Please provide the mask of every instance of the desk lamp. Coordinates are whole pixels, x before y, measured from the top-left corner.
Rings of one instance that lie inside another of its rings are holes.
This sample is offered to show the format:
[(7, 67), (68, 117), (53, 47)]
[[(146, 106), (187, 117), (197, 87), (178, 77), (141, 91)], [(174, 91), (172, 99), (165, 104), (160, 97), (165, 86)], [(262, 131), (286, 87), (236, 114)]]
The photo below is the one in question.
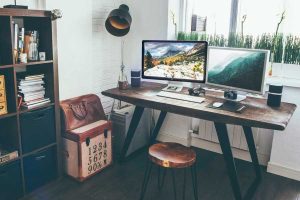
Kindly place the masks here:
[[(120, 5), (118, 9), (115, 9), (111, 11), (106, 20), (105, 25), (107, 31), (111, 34), (117, 37), (121, 37), (126, 35), (129, 32), (132, 20), (131, 16), (129, 12), (129, 8), (127, 5), (123, 4), (121, 5)], [(125, 67), (123, 60), (124, 56), (124, 41), (122, 41), (121, 50), (121, 58), (122, 60), (120, 69), (121, 69), (119, 77), (118, 82), (119, 89), (127, 89), (128, 87), (128, 82), (127, 77), (124, 71)]]

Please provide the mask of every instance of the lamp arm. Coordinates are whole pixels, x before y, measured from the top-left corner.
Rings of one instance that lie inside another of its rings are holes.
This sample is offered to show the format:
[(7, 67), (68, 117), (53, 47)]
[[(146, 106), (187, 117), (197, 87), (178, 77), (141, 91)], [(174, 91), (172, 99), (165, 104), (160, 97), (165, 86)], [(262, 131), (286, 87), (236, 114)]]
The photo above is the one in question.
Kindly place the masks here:
[(121, 40), (121, 66), (124, 66), (124, 44), (125, 42), (123, 38)]

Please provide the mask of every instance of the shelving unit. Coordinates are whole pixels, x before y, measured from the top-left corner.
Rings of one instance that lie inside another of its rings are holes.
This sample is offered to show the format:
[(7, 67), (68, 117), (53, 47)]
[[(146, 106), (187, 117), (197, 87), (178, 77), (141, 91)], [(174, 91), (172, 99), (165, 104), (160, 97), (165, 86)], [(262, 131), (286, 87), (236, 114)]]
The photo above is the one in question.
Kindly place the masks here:
[[(0, 165), (0, 197), (6, 199), (17, 199), (27, 194), (41, 186), (57, 178), (61, 175), (60, 140), (60, 116), (58, 86), (58, 77), (56, 33), (56, 21), (51, 21), (51, 11), (15, 9), (8, 9), (0, 8), (0, 75), (5, 75), (6, 95), (8, 113), (4, 115), (0, 115), (0, 147), (13, 151), (18, 151), (18, 158), (11, 160)], [(46, 52), (47, 61), (37, 61), (25, 63), (16, 63), (14, 57), (13, 44), (14, 22), (26, 30), (35, 30), (39, 32), (39, 51)], [(17, 81), (20, 77), (38, 74), (45, 74), (45, 96), (51, 99), (51, 103), (46, 104), (32, 109), (18, 108), (18, 92)]]

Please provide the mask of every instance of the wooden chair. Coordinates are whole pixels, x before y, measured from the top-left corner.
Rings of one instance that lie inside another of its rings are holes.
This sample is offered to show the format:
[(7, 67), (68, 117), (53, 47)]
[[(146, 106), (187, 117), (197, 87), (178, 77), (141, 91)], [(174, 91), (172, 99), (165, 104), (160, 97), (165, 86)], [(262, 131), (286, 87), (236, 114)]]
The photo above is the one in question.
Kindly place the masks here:
[[(174, 143), (158, 143), (151, 146), (148, 153), (149, 158), (149, 162), (145, 173), (141, 191), (140, 200), (144, 198), (149, 180), (152, 168), (154, 164), (159, 167), (158, 180), (158, 185), (160, 189), (163, 185), (164, 179), (166, 172), (166, 168), (171, 170), (173, 186), (175, 200), (177, 197), (176, 192), (176, 188), (175, 184), (176, 184), (175, 178), (174, 169), (184, 169), (183, 192), (183, 200), (185, 197), (186, 175), (186, 169), (189, 168), (191, 169), (192, 180), (195, 200), (198, 200), (197, 184), (196, 161), (196, 155), (195, 151), (190, 148), (184, 146), (180, 144)], [(162, 183), (160, 183), (160, 171), (162, 167), (163, 171)]]

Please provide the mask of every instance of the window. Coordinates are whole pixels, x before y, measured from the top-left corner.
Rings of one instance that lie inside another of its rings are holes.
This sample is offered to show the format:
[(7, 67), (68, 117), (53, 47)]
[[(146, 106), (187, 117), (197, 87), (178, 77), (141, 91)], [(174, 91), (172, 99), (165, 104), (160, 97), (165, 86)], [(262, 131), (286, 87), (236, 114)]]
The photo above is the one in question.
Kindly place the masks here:
[[(283, 4), (283, 0), (240, 0), (238, 7), (238, 14), (237, 33), (241, 33), (243, 28), (243, 34), (248, 35), (258, 36), (267, 33), (274, 33), (276, 29), (277, 24), (279, 21), (281, 16), (280, 14), (284, 11)], [(242, 26), (243, 23), (243, 27)]]
[[(221, 34), (228, 35), (229, 31), (230, 15), (230, 10), (231, 2), (227, 0), (190, 0), (192, 14), (197, 17), (199, 21), (202, 18), (206, 19), (206, 28), (205, 32), (208, 34)], [(199, 26), (199, 23), (195, 24)]]
[(239, 28), (241, 28), (242, 17), (246, 15), (246, 19), (244, 25), (244, 33), (252, 35), (260, 35), (266, 33), (274, 33), (276, 30), (277, 24), (280, 20), (282, 13), (285, 12), (285, 17), (280, 27), (279, 32), (283, 33), (286, 35), (291, 34), (296, 35), (300, 35), (300, 26), (298, 26), (298, 22), (300, 18), (300, 13), (298, 9), (300, 6), (300, 1), (298, 0), (245, 0), (239, 0), (239, 12), (238, 19)]
[(185, 3), (184, 10), (185, 15), (182, 19), (184, 30), (178, 34), (178, 39), (186, 39), (207, 40), (211, 46), (222, 46), (248, 48), (269, 49), (272, 55), (271, 57), (274, 62), (278, 63), (282, 62), (286, 64), (300, 65), (300, 28), (299, 24), (300, 14), (299, 10), (300, 4), (300, 0), (181, 0)]

